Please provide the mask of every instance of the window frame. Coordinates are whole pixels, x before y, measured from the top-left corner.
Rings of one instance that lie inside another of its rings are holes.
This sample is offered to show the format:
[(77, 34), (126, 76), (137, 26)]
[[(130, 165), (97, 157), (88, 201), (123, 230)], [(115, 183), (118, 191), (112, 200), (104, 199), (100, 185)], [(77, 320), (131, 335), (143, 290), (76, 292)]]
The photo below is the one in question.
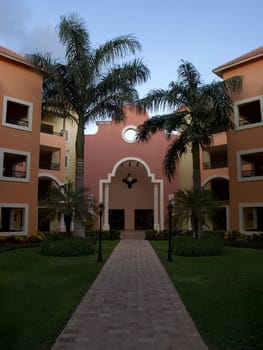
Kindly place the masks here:
[(249, 230), (245, 230), (244, 223), (244, 209), (249, 208), (253, 208), (251, 209), (258, 208), (263, 208), (263, 202), (257, 202), (253, 203), (239, 203), (239, 228), (240, 232), (248, 234), (251, 233), (260, 232), (256, 229), (253, 229), (253, 228)]
[(242, 151), (238, 151), (236, 155), (237, 163), (237, 179), (239, 182), (258, 181), (262, 181), (263, 179), (263, 175), (261, 176), (256, 176), (242, 177), (242, 155), (252, 154), (259, 153), (263, 152), (263, 148), (259, 148), (255, 149), (251, 149)]
[[(33, 108), (33, 103), (20, 99), (15, 98), (8, 96), (4, 96), (3, 99), (3, 107), (2, 122), (2, 126), (8, 127), (20, 130), (27, 131), (32, 131)], [(28, 121), (28, 125), (26, 126), (24, 126), (16, 124), (8, 123), (6, 119), (7, 117), (7, 106), (9, 101), (12, 102), (24, 105), (28, 107), (28, 111), (27, 115)]]
[(29, 205), (26, 203), (0, 203), (0, 219), (1, 221), (2, 208), (24, 209), (23, 216), (23, 230), (21, 231), (0, 231), (0, 236), (25, 235), (29, 234), (28, 233), (28, 229), (29, 209)]
[[(30, 169), (31, 153), (29, 152), (11, 149), (4, 148), (0, 148), (0, 180), (6, 181), (21, 182), (26, 182), (26, 183), (30, 182)], [(16, 177), (11, 177), (3, 176), (4, 164), (4, 154), (7, 153), (22, 155), (26, 157), (26, 175), (24, 178)]]
[[(136, 143), (137, 129), (137, 127), (133, 125), (129, 125), (125, 127), (124, 127), (122, 131), (122, 137), (125, 142), (128, 143), (133, 144), (131, 143)], [(134, 132), (135, 136), (135, 137), (131, 139), (132, 138), (127, 137), (127, 132), (128, 132), (130, 131)]]

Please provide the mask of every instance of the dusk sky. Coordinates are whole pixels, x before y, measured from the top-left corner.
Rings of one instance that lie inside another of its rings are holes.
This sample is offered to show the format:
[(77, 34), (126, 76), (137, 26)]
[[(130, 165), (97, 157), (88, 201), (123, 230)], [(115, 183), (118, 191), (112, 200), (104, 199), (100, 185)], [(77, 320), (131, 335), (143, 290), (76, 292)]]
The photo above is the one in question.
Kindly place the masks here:
[(186, 0), (182, 1), (174, 0), (74, 0), (48, 0), (44, 1), (28, 0), (0, 0), (0, 45), (4, 46), (19, 53), (24, 54), (39, 51), (48, 51), (56, 58), (64, 58), (63, 51), (58, 42), (56, 27), (60, 20), (60, 16), (75, 12), (85, 21), (87, 28), (90, 33), (93, 45), (97, 46), (114, 37), (126, 34), (134, 34), (142, 45), (142, 50), (137, 56), (142, 58), (151, 71), (151, 79), (138, 89), (142, 98), (151, 88), (167, 88), (170, 81), (177, 79), (177, 69), (181, 59), (192, 62), (198, 70), (206, 83), (219, 78), (212, 73), (212, 69), (226, 62), (258, 47), (263, 45), (263, 24), (262, 20), (263, 6), (263, 0)]

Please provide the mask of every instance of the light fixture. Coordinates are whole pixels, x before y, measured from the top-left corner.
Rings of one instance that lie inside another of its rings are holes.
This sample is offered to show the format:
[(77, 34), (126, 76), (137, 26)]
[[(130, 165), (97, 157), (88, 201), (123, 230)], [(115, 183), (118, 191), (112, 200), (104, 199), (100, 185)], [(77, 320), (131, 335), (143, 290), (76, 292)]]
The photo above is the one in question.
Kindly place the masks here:
[(137, 179), (133, 177), (129, 172), (126, 177), (121, 181), (129, 186), (128, 187), (128, 188), (132, 188), (132, 185), (135, 183), (137, 183)]

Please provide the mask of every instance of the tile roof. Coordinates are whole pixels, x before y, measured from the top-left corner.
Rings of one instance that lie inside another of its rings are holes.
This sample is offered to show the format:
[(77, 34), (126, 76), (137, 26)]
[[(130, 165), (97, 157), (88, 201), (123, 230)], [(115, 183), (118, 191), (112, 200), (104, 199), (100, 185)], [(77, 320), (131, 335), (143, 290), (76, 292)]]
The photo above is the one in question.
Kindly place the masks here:
[(236, 58), (214, 69), (213, 70), (214, 73), (221, 77), (222, 77), (222, 73), (228, 69), (237, 66), (241, 64), (258, 58), (263, 56), (263, 46), (262, 46), (255, 49)]
[(32, 66), (32, 64), (23, 56), (5, 47), (0, 45), (0, 56), (6, 57), (7, 58), (27, 65)]

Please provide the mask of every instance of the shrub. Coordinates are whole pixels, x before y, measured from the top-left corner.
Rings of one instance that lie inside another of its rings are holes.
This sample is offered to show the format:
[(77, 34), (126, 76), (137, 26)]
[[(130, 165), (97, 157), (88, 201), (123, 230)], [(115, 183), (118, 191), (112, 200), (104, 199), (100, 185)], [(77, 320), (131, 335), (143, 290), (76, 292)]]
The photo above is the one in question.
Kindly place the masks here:
[(175, 255), (184, 256), (209, 256), (222, 255), (223, 253), (224, 246), (223, 242), (221, 238), (217, 236), (207, 235), (209, 236), (204, 236), (198, 239), (193, 238), (188, 236), (174, 237), (174, 245), (173, 250)]
[(70, 237), (66, 238), (54, 239), (50, 238), (45, 240), (41, 245), (41, 255), (56, 256), (64, 257), (75, 256), (88, 255), (94, 253), (95, 250), (91, 243), (86, 238), (76, 237)]
[(44, 240), (44, 235), (39, 232), (36, 233), (27, 235), (13, 235), (5, 237), (1, 237), (0, 242), (0, 251), (4, 251), (22, 248), (30, 247), (38, 245)]
[(224, 236), (224, 245), (226, 246), (237, 247), (248, 248), (259, 249), (263, 249), (263, 233), (243, 234), (236, 230), (231, 230), (233, 231), (227, 231)]

